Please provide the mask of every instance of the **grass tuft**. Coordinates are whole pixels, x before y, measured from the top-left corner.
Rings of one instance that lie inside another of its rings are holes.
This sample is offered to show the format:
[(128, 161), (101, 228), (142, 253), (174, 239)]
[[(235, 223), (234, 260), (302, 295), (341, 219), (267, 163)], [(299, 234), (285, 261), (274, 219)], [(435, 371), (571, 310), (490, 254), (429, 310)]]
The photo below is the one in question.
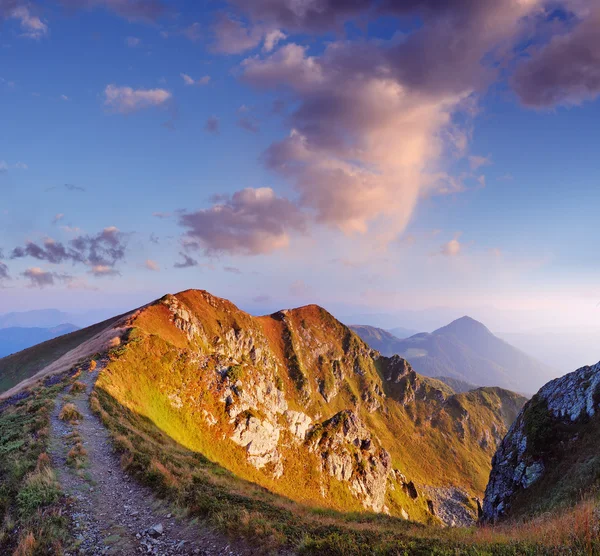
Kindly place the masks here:
[(67, 403), (62, 408), (59, 415), (59, 419), (63, 421), (67, 421), (73, 423), (83, 418), (82, 414), (80, 412), (75, 405), (71, 403)]

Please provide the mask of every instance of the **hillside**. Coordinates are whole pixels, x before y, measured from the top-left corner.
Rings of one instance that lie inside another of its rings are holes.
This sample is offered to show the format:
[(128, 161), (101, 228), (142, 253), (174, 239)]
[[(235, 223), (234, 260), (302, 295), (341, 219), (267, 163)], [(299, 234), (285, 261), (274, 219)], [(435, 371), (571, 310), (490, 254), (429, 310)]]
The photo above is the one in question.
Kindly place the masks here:
[(36, 328), (12, 327), (0, 329), (0, 358), (18, 352), (35, 345), (46, 341), (78, 330), (78, 327), (70, 324), (64, 324), (50, 328)]
[[(47, 369), (49, 373), (64, 370), (75, 363), (79, 358), (88, 357), (98, 350), (91, 341), (107, 330), (111, 330), (121, 317), (116, 317), (101, 323), (57, 337), (14, 354), (0, 359), (0, 399), (10, 394), (10, 390), (24, 381), (30, 380), (39, 373), (43, 374), (45, 369), (65, 358), (64, 366), (59, 364), (56, 368)], [(80, 347), (90, 342), (89, 350), (84, 349), (79, 353)], [(71, 359), (68, 354), (72, 354)]]
[(492, 522), (512, 517), (529, 516), (574, 505), (584, 498), (595, 495), (599, 486), (600, 468), (600, 455), (597, 450), (600, 439), (600, 363), (590, 367), (585, 367), (547, 384), (526, 404), (498, 449), (494, 457), (492, 470), (484, 501), (484, 519)]
[[(589, 502), (566, 514), (555, 514), (521, 525), (439, 528), (439, 524), (472, 525), (491, 465), (490, 458), (526, 400), (498, 387), (485, 387), (458, 394), (440, 380), (418, 375), (402, 357), (383, 357), (325, 311), (314, 305), (254, 318), (206, 292), (192, 290), (173, 295), (86, 331), (78, 346), (75, 341), (43, 344), (20, 354), (31, 375), (0, 402), (0, 553), (41, 553), (98, 549), (125, 554), (161, 550), (173, 554), (218, 554), (293, 553), (321, 555), (354, 554), (546, 554), (567, 549), (576, 554), (589, 545), (600, 546), (600, 536), (585, 526), (596, 507)], [(64, 355), (39, 370), (39, 362), (54, 352)], [(595, 392), (595, 379), (582, 377), (581, 387)], [(185, 509), (173, 516), (164, 504)]]
[(358, 336), (372, 348), (380, 352), (382, 355), (390, 357), (400, 352), (398, 350), (402, 349), (403, 345), (400, 340), (400, 337), (396, 336), (389, 331), (371, 326), (365, 325), (350, 325), (349, 328), (355, 332)]
[(400, 341), (394, 345), (399, 355), (407, 359), (418, 373), (433, 377), (443, 376), (457, 379), (481, 386), (497, 386), (524, 393), (533, 393), (542, 385), (559, 373), (495, 336), (482, 324), (468, 317), (463, 317), (431, 333), (422, 333)]
[(198, 452), (241, 477), (301, 503), (345, 510), (387, 512), (420, 521), (470, 522), (477, 510), (472, 499), (483, 494), (490, 467), (490, 458), (525, 399), (497, 387), (457, 395), (443, 383), (417, 375), (401, 357), (383, 358), (322, 308), (310, 306), (256, 318), (241, 311), (231, 303), (201, 291), (187, 291), (175, 296), (168, 296), (138, 312), (129, 322), (129, 339), (96, 383), (100, 401), (117, 403), (148, 419), (181, 445)]

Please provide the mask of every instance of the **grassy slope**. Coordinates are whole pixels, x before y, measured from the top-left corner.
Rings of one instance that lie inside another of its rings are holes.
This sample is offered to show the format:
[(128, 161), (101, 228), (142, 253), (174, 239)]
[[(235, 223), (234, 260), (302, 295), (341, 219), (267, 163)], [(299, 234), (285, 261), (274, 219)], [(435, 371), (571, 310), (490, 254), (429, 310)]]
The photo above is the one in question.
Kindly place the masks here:
[(116, 317), (103, 322), (45, 342), (4, 358), (0, 359), (0, 393), (4, 392), (23, 381), (31, 377), (45, 367), (84, 342), (90, 339), (117, 321), (121, 317)]
[[(312, 306), (257, 319), (240, 311), (228, 302), (214, 298), (209, 303), (199, 292), (185, 292), (177, 296), (200, 318), (206, 334), (191, 347), (184, 333), (172, 325), (168, 308), (161, 304), (153, 305), (136, 317), (132, 339), (111, 364), (98, 383), (98, 387), (132, 411), (151, 420), (157, 427), (183, 446), (227, 468), (238, 477), (260, 484), (273, 492), (300, 502), (333, 509), (359, 511), (363, 508), (344, 486), (331, 478), (325, 498), (321, 493), (323, 485), (316, 456), (305, 451), (300, 462), (295, 449), (283, 450), (285, 473), (281, 479), (274, 479), (269, 469), (258, 470), (247, 463), (245, 450), (225, 438), (232, 436), (234, 426), (224, 414), (221, 385), (214, 378), (219, 364), (214, 357), (198, 362), (197, 350), (212, 353), (219, 345), (218, 339), (231, 329), (252, 332), (265, 353), (271, 357), (269, 368), (258, 368), (247, 361), (240, 365), (243, 384), (273, 374), (273, 379), (286, 394), (290, 407), (325, 420), (343, 409), (354, 408), (392, 456), (393, 465), (413, 481), (436, 486), (462, 485), (473, 495), (481, 496), (487, 482), (494, 445), (482, 448), (479, 441), (492, 422), (498, 422), (504, 402), (513, 395), (499, 389), (488, 389), (453, 397), (450, 403), (443, 405), (431, 400), (402, 403), (407, 384), (392, 386), (381, 378), (382, 368), (371, 357), (371, 352), (356, 336), (322, 309)], [(387, 504), (392, 513), (400, 513), (400, 508), (407, 509), (412, 519), (431, 520), (423, 498), (414, 501), (399, 487), (389, 494)], [(348, 368), (338, 394), (328, 402), (317, 391), (320, 384), (325, 391), (333, 386), (333, 362), (337, 358)], [(371, 392), (376, 387), (387, 392), (386, 411), (368, 412), (360, 399), (365, 391)], [(458, 439), (454, 413), (465, 411), (474, 417), (466, 423), (464, 438)], [(429, 389), (435, 394), (437, 386), (450, 396), (452, 390), (436, 381), (425, 379)], [(175, 391), (183, 403), (182, 409), (173, 405), (167, 396)], [(351, 371), (356, 360), (365, 372), (361, 375)], [(217, 424), (208, 424), (204, 411), (217, 418)], [(509, 404), (524, 399), (514, 395)], [(437, 418), (432, 420), (432, 413), (437, 406)], [(500, 435), (507, 430), (499, 423)]]
[(63, 513), (62, 494), (46, 453), (49, 429), (49, 417), (57, 394), (67, 383), (63, 381), (50, 387), (38, 386), (32, 389), (29, 397), (0, 409), (0, 554), (16, 554), (20, 556), (28, 556), (36, 554), (62, 554), (62, 547), (70, 543), (67, 520)]
[(251, 482), (244, 480), (195, 451), (189, 450), (175, 441), (148, 418), (128, 409), (100, 387), (93, 394), (92, 405), (112, 434), (123, 467), (158, 493), (186, 511), (198, 516), (232, 537), (243, 537), (265, 554), (287, 549), (309, 555), (397, 555), (462, 554), (483, 555), (566, 554), (591, 553), (600, 548), (600, 540), (594, 524), (594, 505), (586, 503), (567, 513), (548, 516), (525, 525), (504, 524), (498, 527), (481, 527), (466, 529), (446, 529), (420, 525), (400, 519), (379, 514), (340, 512), (312, 507), (279, 496)]

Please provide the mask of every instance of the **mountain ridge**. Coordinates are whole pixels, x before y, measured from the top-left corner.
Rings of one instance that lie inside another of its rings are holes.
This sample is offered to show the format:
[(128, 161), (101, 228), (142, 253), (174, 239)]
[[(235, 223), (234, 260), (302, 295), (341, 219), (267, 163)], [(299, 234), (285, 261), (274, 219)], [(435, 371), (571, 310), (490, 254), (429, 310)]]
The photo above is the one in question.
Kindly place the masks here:
[(386, 353), (395, 352), (408, 360), (420, 374), (433, 377), (444, 376), (480, 386), (497, 385), (514, 391), (533, 393), (548, 380), (556, 376), (558, 372), (497, 337), (483, 324), (468, 316), (464, 316), (430, 333), (420, 333), (402, 340), (383, 336), (377, 337), (369, 327), (356, 327), (364, 336), (365, 341), (379, 342), (385, 348)]

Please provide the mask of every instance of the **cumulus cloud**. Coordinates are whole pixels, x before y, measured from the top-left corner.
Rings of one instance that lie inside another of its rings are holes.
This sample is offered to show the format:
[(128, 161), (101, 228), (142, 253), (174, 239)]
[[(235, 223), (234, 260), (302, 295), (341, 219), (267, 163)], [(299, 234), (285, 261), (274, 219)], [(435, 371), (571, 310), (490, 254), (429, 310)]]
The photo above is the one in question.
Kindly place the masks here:
[(26, 270), (22, 273), (22, 276), (28, 279), (30, 287), (35, 287), (42, 288), (55, 285), (58, 282), (63, 282), (68, 283), (72, 281), (73, 277), (67, 274), (63, 274), (47, 271), (44, 270), (38, 267), (33, 267)]
[(181, 214), (179, 221), (180, 225), (187, 229), (185, 240), (188, 248), (201, 248), (208, 254), (226, 253), (248, 255), (256, 255), (266, 253), (285, 247), (289, 244), (289, 235), (291, 231), (303, 232), (305, 228), (305, 217), (295, 204), (288, 200), (277, 196), (271, 188), (248, 188), (237, 192), (209, 208), (190, 213)]
[(552, 37), (546, 45), (532, 50), (530, 58), (519, 66), (512, 81), (513, 87), (523, 103), (533, 107), (549, 107), (561, 104), (574, 105), (597, 98), (600, 94), (600, 6), (595, 6), (591, 11), (583, 14), (579, 22), (569, 31)]
[(87, 265), (91, 267), (94, 274), (102, 274), (101, 270), (94, 272), (94, 268), (101, 269), (105, 267), (113, 268), (118, 262), (124, 259), (126, 248), (126, 236), (115, 227), (110, 227), (95, 235), (80, 235), (66, 243), (59, 242), (47, 237), (41, 245), (34, 242), (29, 242), (13, 249), (11, 255), (11, 259), (32, 258), (53, 264), (70, 263)]
[(229, 54), (238, 54), (256, 47), (263, 41), (264, 32), (261, 27), (257, 26), (248, 27), (242, 21), (233, 18), (227, 14), (220, 14), (216, 22), (213, 27), (214, 39), (213, 49), (218, 52)]
[(160, 88), (154, 89), (136, 89), (126, 86), (118, 86), (111, 84), (104, 89), (105, 99), (104, 104), (112, 111), (124, 114), (151, 107), (162, 105), (171, 99), (172, 95), (169, 91)]
[(266, 33), (263, 46), (263, 50), (267, 52), (271, 52), (279, 42), (286, 39), (287, 35), (277, 28)]
[(315, 212), (318, 221), (347, 233), (374, 231), (382, 241), (389, 241), (407, 226), (420, 196), (450, 193), (464, 189), (462, 182), (448, 175), (443, 167), (446, 158), (466, 155), (470, 130), (458, 124), (458, 114), (468, 119), (473, 110), (474, 95), (488, 83), (494, 72), (491, 61), (502, 58), (506, 44), (518, 37), (523, 22), (543, 0), (499, 0), (495, 2), (468, 0), (392, 2), (315, 0), (309, 4), (292, 1), (273, 2), (260, 0), (252, 3), (234, 2), (254, 20), (279, 29), (301, 31), (325, 30), (349, 18), (374, 12), (422, 16), (423, 24), (406, 33), (402, 40), (378, 41), (336, 41), (329, 43), (321, 54), (312, 55), (306, 46), (291, 42), (265, 55), (256, 55), (244, 60), (241, 67), (243, 80), (261, 89), (283, 89), (295, 99), (297, 108), (288, 118), (289, 136), (271, 145), (264, 155), (266, 166), (291, 181), (298, 194), (301, 206)]

